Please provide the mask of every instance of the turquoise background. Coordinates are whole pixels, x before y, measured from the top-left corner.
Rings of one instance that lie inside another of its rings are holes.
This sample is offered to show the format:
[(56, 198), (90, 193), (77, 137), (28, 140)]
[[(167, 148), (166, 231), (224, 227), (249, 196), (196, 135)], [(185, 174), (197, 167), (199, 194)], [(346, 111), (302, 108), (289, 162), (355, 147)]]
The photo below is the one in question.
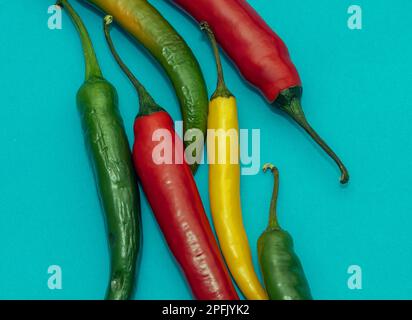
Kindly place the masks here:
[[(304, 83), (305, 90), (303, 103), (308, 119), (343, 159), (352, 174), (348, 187), (340, 187), (336, 167), (305, 134), (288, 120), (270, 111), (267, 103), (239, 75), (225, 56), (224, 65), (228, 85), (238, 98), (240, 126), (246, 129), (261, 128), (261, 162), (274, 162), (281, 171), (279, 210), (281, 223), (294, 237), (297, 251), (302, 261), (315, 299), (412, 299), (411, 245), (412, 215), (411, 187), (412, 139), (410, 91), (412, 80), (412, 2), (408, 0), (321, 0), (311, 1), (291, 0), (263, 1), (249, 1), (286, 42)], [(109, 265), (104, 224), (85, 150), (75, 102), (76, 92), (83, 80), (83, 59), (77, 34), (67, 15), (63, 13), (63, 30), (49, 30), (47, 10), (52, 1), (0, 1), (1, 38), (0, 63), (1, 122), (0, 131), (0, 299), (101, 299), (105, 292)], [(188, 299), (192, 296), (166, 245), (146, 201), (143, 196), (144, 248), (135, 299)], [(102, 16), (72, 0), (89, 29), (105, 76), (119, 91), (121, 111), (130, 140), (133, 141), (132, 126), (137, 109), (137, 97), (132, 87), (116, 65), (107, 48), (102, 31)], [(177, 120), (181, 118), (178, 105), (171, 86), (162, 70), (143, 50), (118, 31), (113, 30), (114, 41), (124, 59), (159, 102)], [(242, 199), (245, 224), (256, 263), (256, 241), (266, 224), (273, 177), (261, 174), (242, 177)], [(154, 4), (185, 38), (199, 60), (211, 94), (216, 80), (213, 57), (205, 37), (190, 19), (164, 0), (152, 0)], [(347, 9), (352, 3), (363, 7), (363, 31), (350, 31), (347, 26)], [(63, 290), (53, 290), (47, 288), (48, 266), (60, 265), (63, 272)], [(363, 272), (363, 290), (349, 290), (347, 269), (350, 265), (360, 265)], [(203, 164), (195, 178), (208, 212), (207, 168)]]

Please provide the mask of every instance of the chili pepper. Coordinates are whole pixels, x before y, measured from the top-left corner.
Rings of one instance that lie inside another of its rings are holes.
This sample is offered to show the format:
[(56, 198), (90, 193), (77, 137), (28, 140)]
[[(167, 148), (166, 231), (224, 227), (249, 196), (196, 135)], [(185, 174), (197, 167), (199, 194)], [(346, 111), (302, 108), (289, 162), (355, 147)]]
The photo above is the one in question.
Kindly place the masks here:
[(110, 280), (105, 299), (129, 299), (132, 294), (134, 285), (136, 265), (141, 242), (140, 198), (132, 162), (131, 153), (121, 118), (118, 110), (117, 93), (114, 87), (104, 79), (86, 28), (78, 15), (66, 0), (60, 0), (57, 4), (65, 8), (73, 21), (79, 33), (82, 43), (86, 66), (86, 78), (77, 95), (77, 103), (82, 122), (86, 145), (88, 149), (102, 206), (106, 215), (106, 219), (109, 235), (109, 241), (111, 252), (111, 271)]
[(343, 185), (349, 181), (349, 175), (347, 169), (338, 157), (309, 124), (301, 107), (302, 86), (300, 78), (296, 69), (290, 58), (287, 47), (277, 34), (273, 31), (250, 5), (244, 0), (172, 0), (181, 7), (198, 21), (207, 21), (215, 32), (216, 38), (230, 58), (234, 61), (244, 78), (259, 89), (271, 104), (285, 112), (304, 129), (337, 164), (341, 172), (340, 180)]
[[(204, 22), (201, 26), (207, 33), (210, 39), (216, 60), (218, 77), (218, 82), (216, 90), (212, 96), (209, 107), (208, 128), (209, 133), (208, 144), (209, 166), (209, 190), (211, 211), (215, 228), (221, 249), (233, 278), (247, 299), (252, 300), (267, 300), (267, 295), (260, 283), (253, 267), (252, 256), (242, 219), (240, 192), (240, 173), (238, 140), (239, 142), (239, 129), (237, 113), (236, 99), (226, 86), (218, 48), (214, 35), (208, 24)], [(219, 134), (223, 134), (223, 140)]]
[(312, 300), (309, 286), (307, 281), (300, 261), (294, 251), (294, 247), (293, 240), (289, 233), (281, 229), (277, 219), (277, 215), (276, 211), (279, 186), (279, 176), (278, 169), (270, 164), (268, 164), (263, 167), (264, 172), (271, 170), (274, 176), (274, 188), (270, 208), (270, 214), (268, 227), (258, 240), (258, 251), (259, 261), (268, 294), (271, 300)]
[(167, 21), (162, 17), (158, 11), (145, 0), (84, 0), (99, 8), (106, 13), (112, 15), (119, 25), (146, 48), (164, 68), (171, 80), (179, 100), (183, 119), (183, 124), (186, 152), (193, 159), (194, 163), (189, 162), (193, 173), (195, 173), (202, 156), (203, 140), (199, 146), (198, 141), (192, 145), (197, 130), (201, 131), (206, 138), (208, 102), (206, 85), (198, 63), (191, 50), (183, 39)]
[(134, 126), (135, 139), (133, 151), (134, 164), (145, 193), (170, 249), (183, 270), (196, 299), (209, 300), (223, 299), (227, 300), (238, 299), (236, 292), (234, 288), (208, 221), (193, 176), (187, 163), (183, 162), (162, 163), (155, 155), (154, 150), (160, 143), (152, 138), (158, 133), (170, 134), (170, 139), (163, 151), (173, 154), (172, 160), (184, 156), (175, 150), (183, 150), (183, 143), (174, 130), (173, 121), (169, 114), (157, 104), (120, 58), (112, 42), (109, 27), (114, 18), (108, 15), (105, 19), (105, 33), (108, 44), (115, 59), (133, 84), (138, 93), (140, 102), (140, 111), (136, 119)]

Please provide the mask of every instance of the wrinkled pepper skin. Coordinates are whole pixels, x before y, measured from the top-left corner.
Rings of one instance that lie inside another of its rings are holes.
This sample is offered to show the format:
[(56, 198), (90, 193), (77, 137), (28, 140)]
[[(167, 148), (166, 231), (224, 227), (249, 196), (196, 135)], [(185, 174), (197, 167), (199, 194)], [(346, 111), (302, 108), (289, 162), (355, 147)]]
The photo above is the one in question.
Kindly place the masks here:
[(264, 170), (270, 169), (273, 173), (275, 177), (275, 185), (271, 202), (269, 224), (267, 228), (260, 237), (258, 241), (258, 257), (267, 292), (271, 300), (312, 300), (310, 289), (301, 263), (294, 250), (294, 245), (293, 240), (289, 233), (283, 230), (279, 225), (277, 220), (276, 209), (277, 198), (278, 192), (279, 176), (277, 168), (271, 165), (266, 165)]
[(117, 94), (113, 86), (103, 79), (93, 79), (86, 82), (81, 88), (77, 96), (77, 103), (82, 122), (86, 146), (93, 167), (102, 205), (105, 212), (109, 236), (109, 242), (111, 249), (111, 269), (110, 286), (107, 293), (107, 299), (121, 300), (130, 299), (134, 286), (137, 255), (140, 250), (141, 240), (140, 205), (139, 193), (131, 158), (131, 152), (120, 116), (117, 107)]
[(309, 134), (312, 138), (333, 160), (337, 165), (341, 173), (340, 182), (345, 185), (349, 180), (349, 174), (345, 166), (335, 153), (309, 124), (307, 120), (301, 105), (302, 89), (302, 83), (296, 68), (291, 59), (286, 45), (281, 39), (266, 23), (252, 7), (244, 0), (169, 0), (179, 6), (199, 22), (206, 21), (214, 31), (219, 43), (238, 68), (243, 77), (260, 91), (275, 108), (281, 110), (292, 119)]
[[(82, 0), (97, 7), (106, 13), (111, 15), (118, 24), (147, 49), (162, 66), (171, 80), (180, 103), (183, 120), (184, 132), (189, 134), (194, 129), (198, 129), (206, 136), (207, 119), (208, 109), (208, 101), (206, 85), (198, 63), (191, 50), (186, 43), (170, 24), (164, 19), (156, 9), (145, 0)], [(192, 173), (196, 172), (198, 165), (196, 163), (191, 165)], [(192, 141), (185, 141), (186, 148)], [(195, 156), (200, 160), (201, 154)]]
[(113, 21), (113, 16), (106, 16), (104, 27), (107, 42), (114, 58), (133, 84), (139, 96), (140, 108), (134, 124), (135, 141), (133, 148), (133, 154), (134, 164), (142, 186), (151, 207), (170, 249), (184, 273), (195, 298), (201, 300), (238, 300), (237, 294), (225, 265), (205, 212), (202, 202), (189, 166), (184, 160), (183, 143), (174, 130), (174, 123), (169, 114), (157, 104), (144, 87), (137, 79), (123, 62), (117, 52), (110, 36), (110, 26)]
[(59, 4), (64, 7), (70, 15), (79, 31), (83, 43), (86, 60), (86, 79), (77, 94), (77, 104), (83, 127), (85, 142), (93, 169), (101, 204), (105, 213), (109, 239), (111, 262), (110, 280), (105, 299), (114, 300), (123, 300), (131, 298), (135, 283), (136, 267), (141, 244), (140, 199), (136, 176), (133, 166), (131, 152), (118, 108), (118, 98), (116, 90), (110, 83), (103, 78), (94, 53), (93, 48), (86, 30), (80, 19), (66, 0), (62, 0)]
[(230, 271), (236, 283), (246, 298), (250, 300), (267, 300), (267, 295), (259, 281), (254, 269), (251, 252), (246, 232), (243, 224), (240, 193), (239, 134), (238, 116), (236, 99), (227, 88), (225, 83), (218, 46), (212, 30), (207, 23), (202, 23), (201, 28), (206, 31), (212, 46), (217, 66), (218, 82), (215, 92), (212, 96), (209, 107), (208, 128), (211, 132), (208, 138), (209, 176), (209, 192), (210, 204), (213, 221), (223, 255)]

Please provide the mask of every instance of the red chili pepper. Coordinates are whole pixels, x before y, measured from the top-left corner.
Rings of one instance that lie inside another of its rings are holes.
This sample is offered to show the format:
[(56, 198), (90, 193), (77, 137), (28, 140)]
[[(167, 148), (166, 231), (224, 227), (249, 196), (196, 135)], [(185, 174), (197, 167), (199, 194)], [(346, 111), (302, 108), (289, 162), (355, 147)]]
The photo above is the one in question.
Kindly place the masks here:
[[(171, 251), (182, 268), (184, 272), (195, 297), (201, 300), (235, 300), (239, 299), (224, 262), (207, 217), (190, 168), (184, 160), (184, 148), (183, 141), (175, 133), (173, 120), (167, 112), (158, 105), (121, 60), (114, 47), (109, 32), (109, 26), (112, 22), (112, 17), (108, 15), (105, 19), (105, 35), (113, 55), (120, 66), (132, 82), (138, 92), (140, 101), (140, 111), (134, 125), (135, 141), (133, 149), (133, 158), (137, 174), (147, 198)], [(168, 164), (158, 163), (154, 151), (160, 144), (154, 137), (160, 130), (171, 137), (169, 146), (172, 156), (172, 163)], [(176, 161), (176, 157), (180, 157), (181, 161)]]
[(175, 133), (171, 117), (165, 112), (158, 112), (148, 116), (138, 117), (134, 125), (135, 141), (133, 152), (135, 167), (148, 200), (171, 250), (184, 272), (196, 298), (209, 300), (222, 299), (238, 299), (205, 213), (201, 199), (189, 167), (186, 163), (182, 164), (165, 164), (161, 165), (155, 164), (152, 158), (152, 152), (159, 142), (153, 141), (153, 134), (159, 129), (167, 130), (173, 138), (172, 149), (183, 150), (183, 142), (179, 137), (174, 138)]
[(244, 0), (172, 0), (186, 11), (199, 22), (206, 21), (214, 31), (216, 38), (227, 54), (235, 63), (246, 80), (258, 88), (264, 94), (268, 101), (284, 111), (296, 121), (330, 156), (337, 164), (341, 171), (341, 183), (348, 183), (349, 175), (345, 167), (338, 157), (313, 129), (308, 123), (301, 107), (300, 101), (302, 93), (301, 80), (295, 67), (290, 58), (287, 47), (277, 34), (273, 31), (250, 5)]

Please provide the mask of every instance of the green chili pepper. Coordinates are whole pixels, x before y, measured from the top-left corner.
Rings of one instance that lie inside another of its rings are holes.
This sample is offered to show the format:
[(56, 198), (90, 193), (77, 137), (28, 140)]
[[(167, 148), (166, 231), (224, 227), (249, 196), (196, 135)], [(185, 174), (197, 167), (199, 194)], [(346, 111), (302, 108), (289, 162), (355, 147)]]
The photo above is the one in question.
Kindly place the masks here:
[(130, 149), (118, 108), (118, 99), (116, 89), (103, 78), (89, 35), (81, 19), (66, 0), (60, 0), (57, 4), (64, 7), (69, 14), (79, 33), (82, 43), (86, 66), (86, 78), (77, 95), (77, 103), (82, 122), (85, 140), (94, 171), (97, 186), (102, 206), (105, 212), (109, 236), (109, 241), (111, 256), (111, 268), (110, 283), (107, 290), (106, 299), (129, 299), (133, 291), (137, 259), (141, 243), (140, 201), (136, 176), (133, 167)]
[(192, 155), (197, 162), (191, 165), (192, 173), (196, 172), (202, 154), (193, 149), (199, 142), (189, 147), (195, 137), (191, 136), (197, 132), (193, 129), (201, 130), (205, 139), (206, 135), (208, 110), (208, 95), (204, 79), (197, 60), (184, 40), (176, 31), (147, 0), (82, 0), (97, 7), (114, 18), (118, 24), (147, 49), (162, 66), (168, 75), (173, 85), (180, 103), (183, 120), (184, 132), (187, 136), (188, 141), (184, 140), (187, 154)]
[(279, 186), (279, 176), (278, 169), (270, 164), (266, 164), (263, 169), (265, 173), (269, 169), (273, 172), (275, 180), (273, 193), (270, 208), (269, 225), (258, 241), (258, 253), (259, 261), (268, 295), (271, 300), (312, 300), (309, 286), (307, 281), (300, 261), (294, 251), (293, 240), (289, 233), (281, 229), (278, 223), (276, 210)]

